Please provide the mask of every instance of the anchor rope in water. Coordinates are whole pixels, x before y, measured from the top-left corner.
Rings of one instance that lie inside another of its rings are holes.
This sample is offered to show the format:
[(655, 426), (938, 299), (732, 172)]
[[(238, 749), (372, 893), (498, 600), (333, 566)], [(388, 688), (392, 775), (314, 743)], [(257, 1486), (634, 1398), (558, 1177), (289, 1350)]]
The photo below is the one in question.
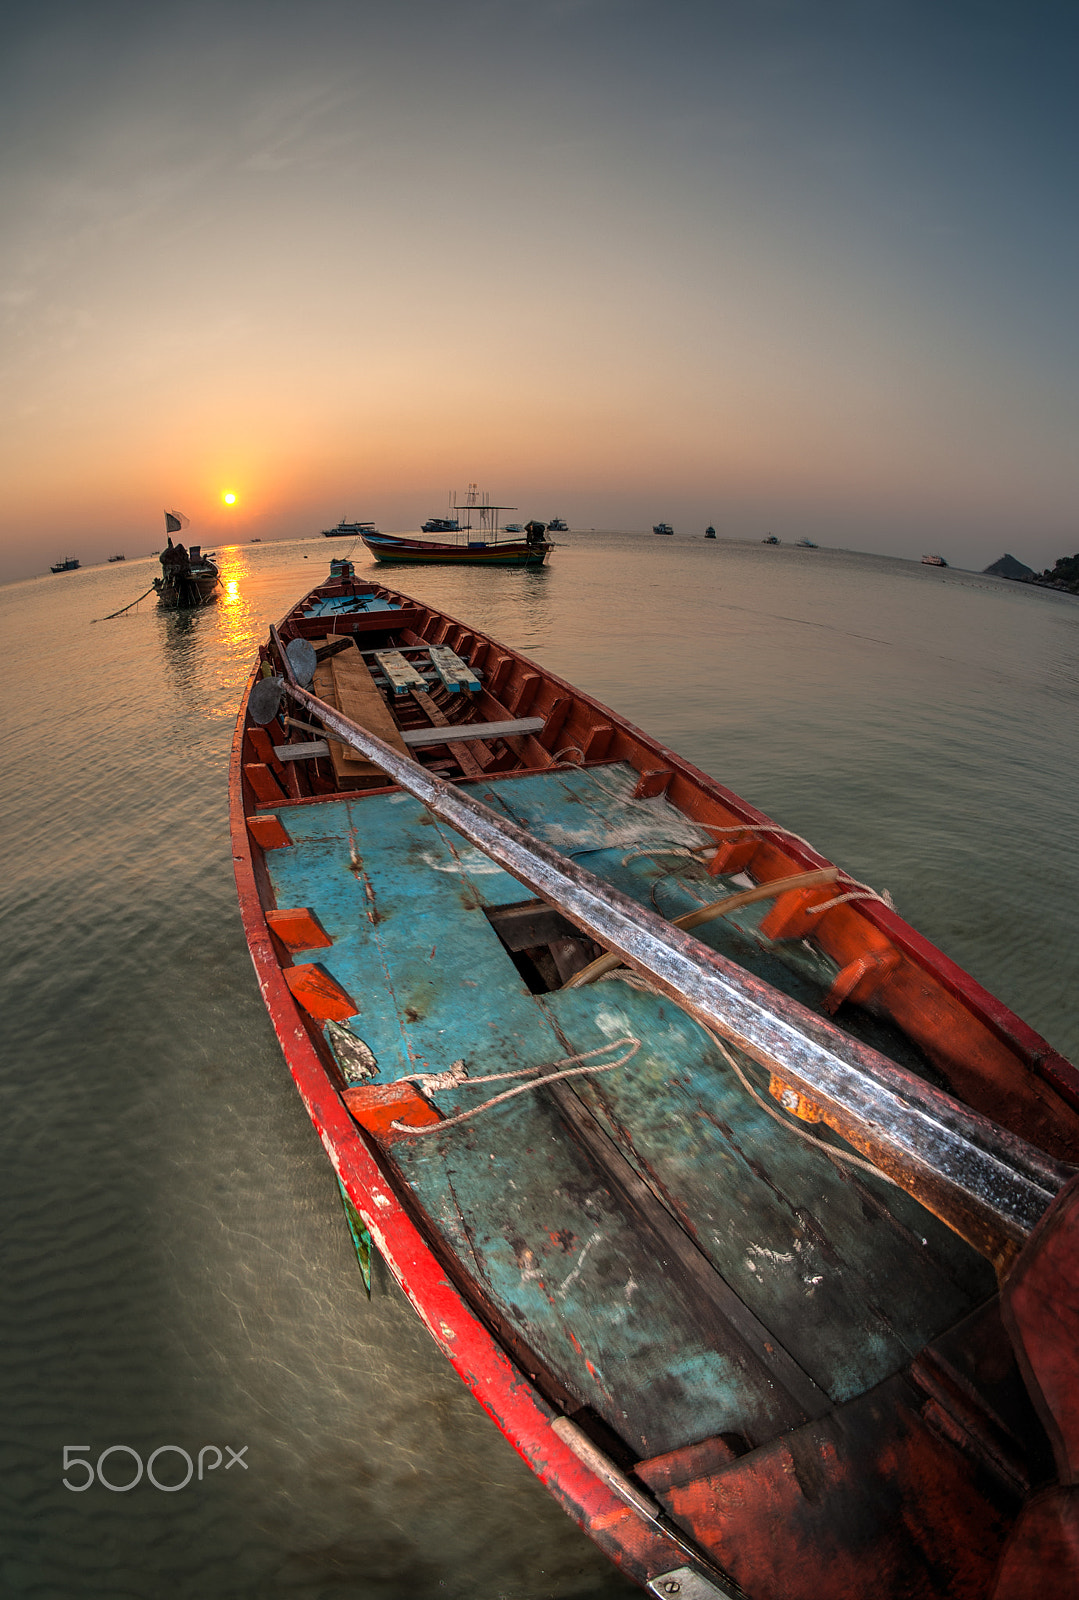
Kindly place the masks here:
[(145, 598), (154, 591), (154, 584), (151, 588), (124, 607), (119, 610), (100, 619), (91, 619), (91, 625), (103, 620), (111, 620), (125, 613), (137, 605)]

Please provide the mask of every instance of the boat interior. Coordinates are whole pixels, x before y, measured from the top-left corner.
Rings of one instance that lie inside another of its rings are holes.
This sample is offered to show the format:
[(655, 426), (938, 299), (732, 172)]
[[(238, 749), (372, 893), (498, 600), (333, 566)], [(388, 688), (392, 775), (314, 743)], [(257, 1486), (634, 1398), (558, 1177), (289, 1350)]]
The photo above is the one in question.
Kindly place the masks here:
[[(553, 1411), (568, 1417), (754, 1595), (817, 1596), (826, 1570), (837, 1594), (891, 1568), (918, 1595), (920, 1573), (954, 1568), (957, 1593), (978, 1593), (1023, 1495), (1053, 1472), (1051, 1452), (1000, 1324), (993, 1267), (922, 1205), (852, 1151), (799, 1097), (626, 969), (601, 970), (603, 949), (313, 720), (287, 713), (244, 732), (243, 771), (257, 882), (290, 990), (358, 1129), (459, 1291)], [(948, 964), (885, 910), (832, 879), (769, 892), (769, 886), (828, 867), (800, 841), (585, 695), (464, 625), (345, 571), (286, 617), (280, 639), (306, 638), (315, 648), (314, 694), (670, 922), (729, 899), (732, 908), (693, 927), (700, 941), (919, 1074), (1068, 1160), (1079, 1150), (1079, 1118), (1004, 1025), (959, 988)], [(880, 1542), (880, 1496), (896, 1508), (895, 1528)], [(782, 1518), (804, 1560), (766, 1530)], [(262, 672), (279, 669), (267, 646)]]

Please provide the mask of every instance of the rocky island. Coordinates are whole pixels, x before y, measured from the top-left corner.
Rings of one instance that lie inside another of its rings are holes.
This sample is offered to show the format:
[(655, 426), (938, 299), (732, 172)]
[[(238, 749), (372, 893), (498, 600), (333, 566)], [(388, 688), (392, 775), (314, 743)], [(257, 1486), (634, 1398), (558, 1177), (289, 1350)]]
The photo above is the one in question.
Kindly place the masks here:
[(984, 570), (986, 574), (995, 575), (1079, 595), (1079, 554), (1069, 557), (1061, 557), (1055, 563), (1053, 568), (1038, 574), (1009, 554), (1004, 555)]

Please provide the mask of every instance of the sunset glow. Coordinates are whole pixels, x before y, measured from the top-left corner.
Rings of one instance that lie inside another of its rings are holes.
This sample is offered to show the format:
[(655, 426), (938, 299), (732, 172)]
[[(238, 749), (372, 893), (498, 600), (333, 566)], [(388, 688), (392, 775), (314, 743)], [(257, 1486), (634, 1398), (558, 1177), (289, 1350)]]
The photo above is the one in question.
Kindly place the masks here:
[(0, 335), (8, 341), (0, 429), (0, 579), (43, 571), (77, 525), (83, 562), (153, 544), (158, 501), (173, 495), (190, 510), (193, 538), (310, 536), (348, 512), (403, 532), (444, 508), (447, 486), (476, 480), (529, 516), (565, 515), (572, 527), (648, 528), (660, 518), (756, 540), (767, 532), (911, 557), (945, 545), (959, 564), (983, 566), (1006, 550), (1039, 567), (1075, 545), (1073, 443), (1079, 418), (1071, 158), (1076, 136), (1068, 13), (1038, 3), (979, 26), (977, 9), (882, 5), (855, 27), (844, 9), (676, 0), (665, 6), (404, 0), (400, 7), (271, 7), (252, 53), (247, 10), (227, 0), (204, 36), (171, 1), (98, 27), (64, 0), (64, 69), (51, 61), (52, 23), (21, 12), (0, 69), (13, 136), (0, 143), (9, 246), (0, 280)]

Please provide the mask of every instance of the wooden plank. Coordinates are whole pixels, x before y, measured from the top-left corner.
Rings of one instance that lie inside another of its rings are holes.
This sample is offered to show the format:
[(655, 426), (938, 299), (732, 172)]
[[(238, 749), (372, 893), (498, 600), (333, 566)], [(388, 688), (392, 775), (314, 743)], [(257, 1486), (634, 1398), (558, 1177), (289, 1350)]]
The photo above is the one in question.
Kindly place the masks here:
[[(362, 657), (353, 649), (333, 656), (319, 663), (314, 676), (315, 693), (406, 756), (410, 754), (403, 742), (397, 726)], [(329, 753), (337, 781), (381, 776), (380, 769), (336, 740), (329, 740)], [(335, 642), (331, 637), (324, 640), (325, 645)]]
[(426, 681), (418, 670), (397, 650), (383, 650), (375, 652), (375, 660), (387, 677), (395, 695), (403, 695), (415, 689), (426, 689)]
[(481, 688), (480, 680), (466, 663), (453, 650), (443, 647), (433, 646), (429, 648), (428, 655), (444, 686), (449, 692), (459, 692), (463, 689), (471, 693), (478, 693)]
[[(468, 747), (467, 743), (447, 739), (447, 746), (460, 766), (463, 773), (468, 776), (478, 776), (483, 772), (484, 766)], [(451, 728), (449, 720), (426, 692), (418, 690), (412, 690), (413, 699), (425, 713), (435, 727)], [(489, 746), (479, 741), (475, 741), (478, 751), (488, 763), (494, 758)]]
[[(517, 735), (537, 733), (544, 728), (544, 718), (536, 717), (494, 722), (482, 722), (450, 725), (454, 742), (468, 740), (491, 740)], [(434, 728), (403, 731), (400, 735), (406, 745), (412, 747), (447, 743), (447, 732)]]
[(275, 754), (280, 762), (291, 762), (314, 759), (330, 754), (328, 742), (324, 738), (301, 743), (285, 744), (275, 747)]

